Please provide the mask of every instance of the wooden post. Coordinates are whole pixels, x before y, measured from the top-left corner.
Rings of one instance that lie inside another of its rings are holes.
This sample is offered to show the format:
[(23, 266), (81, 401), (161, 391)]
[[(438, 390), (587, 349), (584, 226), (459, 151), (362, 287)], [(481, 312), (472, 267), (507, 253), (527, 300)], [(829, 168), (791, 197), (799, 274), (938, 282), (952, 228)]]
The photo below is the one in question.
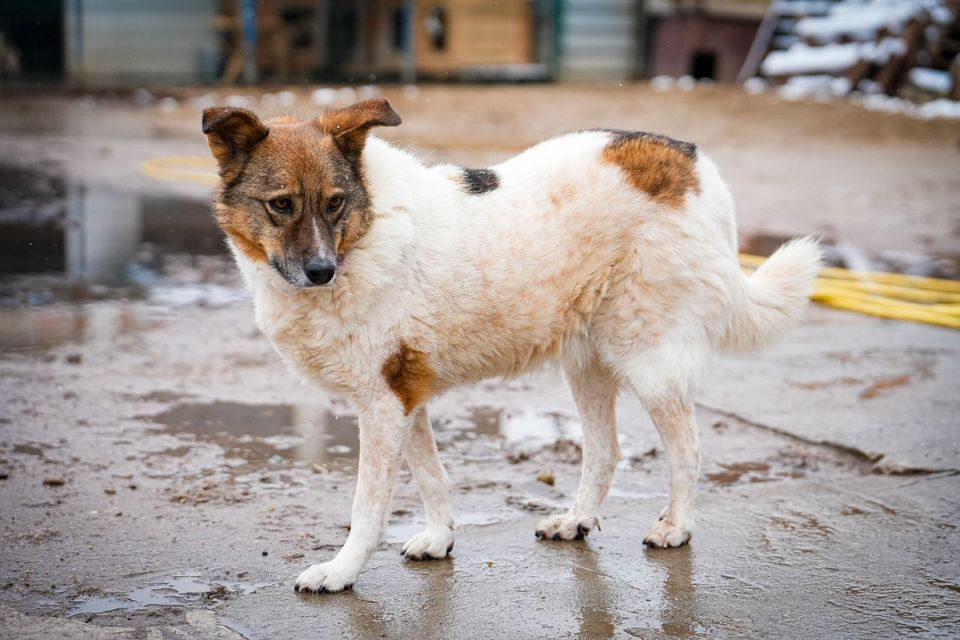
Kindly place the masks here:
[(248, 84), (256, 83), (257, 77), (257, 21), (256, 0), (240, 0), (241, 29), (244, 54), (244, 81)]
[(405, 52), (401, 76), (402, 82), (410, 84), (416, 81), (417, 68), (416, 63), (416, 41), (418, 32), (416, 0), (407, 0), (405, 4), (407, 15), (407, 32), (406, 36), (407, 42), (407, 47)]

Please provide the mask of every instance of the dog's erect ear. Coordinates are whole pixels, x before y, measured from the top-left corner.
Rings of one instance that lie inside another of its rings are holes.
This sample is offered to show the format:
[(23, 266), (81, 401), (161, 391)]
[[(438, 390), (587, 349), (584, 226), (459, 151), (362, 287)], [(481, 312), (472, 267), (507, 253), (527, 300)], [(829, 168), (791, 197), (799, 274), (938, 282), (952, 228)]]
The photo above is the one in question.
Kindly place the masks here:
[(209, 146), (220, 167), (220, 175), (225, 181), (229, 182), (235, 179), (255, 145), (268, 136), (269, 130), (252, 111), (240, 108), (213, 107), (204, 109), (202, 119), (202, 132), (206, 134)]
[(376, 126), (397, 126), (401, 123), (401, 119), (385, 98), (378, 98), (351, 105), (353, 106), (326, 112), (318, 119), (318, 125), (322, 131), (333, 135), (335, 141), (346, 156), (359, 156), (365, 144), (369, 129)]

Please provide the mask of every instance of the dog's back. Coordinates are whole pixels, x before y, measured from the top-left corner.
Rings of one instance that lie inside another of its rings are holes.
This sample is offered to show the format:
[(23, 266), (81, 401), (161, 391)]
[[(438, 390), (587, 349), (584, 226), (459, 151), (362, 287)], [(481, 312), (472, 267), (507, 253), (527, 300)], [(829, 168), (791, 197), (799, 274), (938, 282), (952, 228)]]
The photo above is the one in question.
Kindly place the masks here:
[[(738, 268), (733, 199), (712, 162), (691, 145), (656, 136), (599, 130), (574, 133), (546, 141), (487, 171), (491, 184), (479, 194), (464, 187), (466, 171), (452, 166), (415, 173), (415, 180), (401, 180), (396, 168), (412, 159), (378, 139), (368, 145), (368, 172), (374, 183), (381, 174), (386, 187), (374, 196), (378, 208), (408, 216), (413, 229), (401, 259), (423, 273), (410, 292), (401, 286), (393, 295), (417, 299), (417, 313), (408, 330), (421, 336), (420, 348), (429, 352), (439, 385), (446, 386), (497, 375), (512, 375), (572, 348), (571, 342), (585, 337), (629, 350), (655, 345), (672, 332), (702, 333), (712, 349), (745, 349), (765, 343), (782, 331), (804, 306), (819, 254), (811, 242), (790, 249), (789, 265), (782, 265), (783, 254), (772, 262), (783, 285), (766, 280), (769, 267), (748, 283)], [(372, 253), (376, 242), (397, 244), (396, 234), (369, 241)]]

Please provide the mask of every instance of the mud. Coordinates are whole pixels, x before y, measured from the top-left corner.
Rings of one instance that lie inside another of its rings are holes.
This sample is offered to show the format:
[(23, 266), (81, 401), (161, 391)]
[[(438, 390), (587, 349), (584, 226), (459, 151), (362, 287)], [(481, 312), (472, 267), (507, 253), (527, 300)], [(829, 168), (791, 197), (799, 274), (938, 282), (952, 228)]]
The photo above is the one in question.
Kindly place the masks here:
[[(410, 473), (400, 477), (384, 543), (352, 592), (329, 596), (296, 595), (291, 580), (308, 564), (329, 559), (348, 533), (357, 452), (356, 418), (348, 403), (300, 383), (253, 327), (251, 307), (209, 218), (205, 189), (148, 182), (136, 174), (137, 161), (160, 155), (207, 153), (197, 131), (196, 92), (184, 91), (173, 111), (112, 98), (25, 96), (0, 100), (0, 142), (11, 165), (0, 166), (0, 598), (0, 634), (5, 637), (190, 638), (394, 637), (557, 638), (956, 636), (960, 634), (957, 537), (960, 454), (955, 387), (960, 343), (950, 331), (814, 308), (804, 326), (766, 354), (719, 361), (707, 376), (698, 417), (704, 454), (698, 529), (690, 548), (646, 551), (640, 542), (666, 500), (665, 462), (655, 431), (637, 400), (624, 395), (618, 407), (623, 458), (598, 530), (582, 543), (539, 543), (532, 534), (539, 517), (569, 508), (578, 487), (582, 429), (560, 375), (552, 370), (452, 391), (431, 405), (433, 424), (450, 481), (458, 530), (452, 560), (433, 563), (401, 562), (399, 547), (425, 525)], [(779, 104), (766, 95), (750, 100), (729, 90), (662, 95), (639, 87), (576, 87), (384, 89), (405, 119), (402, 142), (431, 158), (480, 167), (544, 136), (590, 125), (656, 130), (701, 142), (732, 180), (751, 250), (761, 253), (791, 233), (828, 230), (838, 244), (847, 237), (878, 261), (890, 248), (925, 257), (946, 275), (955, 245), (959, 129), (952, 122), (921, 123), (836, 105)], [(308, 92), (295, 92), (295, 106), (309, 111)], [(551, 105), (536, 118), (520, 107)]]

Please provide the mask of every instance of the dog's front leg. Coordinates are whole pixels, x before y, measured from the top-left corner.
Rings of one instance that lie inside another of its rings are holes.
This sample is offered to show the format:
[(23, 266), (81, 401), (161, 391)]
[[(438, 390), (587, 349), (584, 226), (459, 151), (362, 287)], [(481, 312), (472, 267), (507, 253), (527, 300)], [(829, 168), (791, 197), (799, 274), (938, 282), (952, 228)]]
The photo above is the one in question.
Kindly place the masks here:
[(297, 577), (295, 586), (296, 591), (335, 592), (352, 587), (364, 565), (377, 549), (383, 537), (388, 510), (402, 453), (409, 435), (412, 416), (406, 415), (400, 402), (390, 394), (359, 410), (359, 433), (360, 449), (357, 486), (351, 516), (351, 528), (347, 541), (332, 561), (312, 566)]
[(417, 411), (412, 432), (404, 454), (409, 468), (418, 486), (424, 505), (426, 520), (426, 530), (410, 539), (403, 547), (401, 552), (405, 558), (418, 560), (446, 558), (454, 546), (454, 521), (450, 510), (448, 480), (440, 459), (426, 406)]

